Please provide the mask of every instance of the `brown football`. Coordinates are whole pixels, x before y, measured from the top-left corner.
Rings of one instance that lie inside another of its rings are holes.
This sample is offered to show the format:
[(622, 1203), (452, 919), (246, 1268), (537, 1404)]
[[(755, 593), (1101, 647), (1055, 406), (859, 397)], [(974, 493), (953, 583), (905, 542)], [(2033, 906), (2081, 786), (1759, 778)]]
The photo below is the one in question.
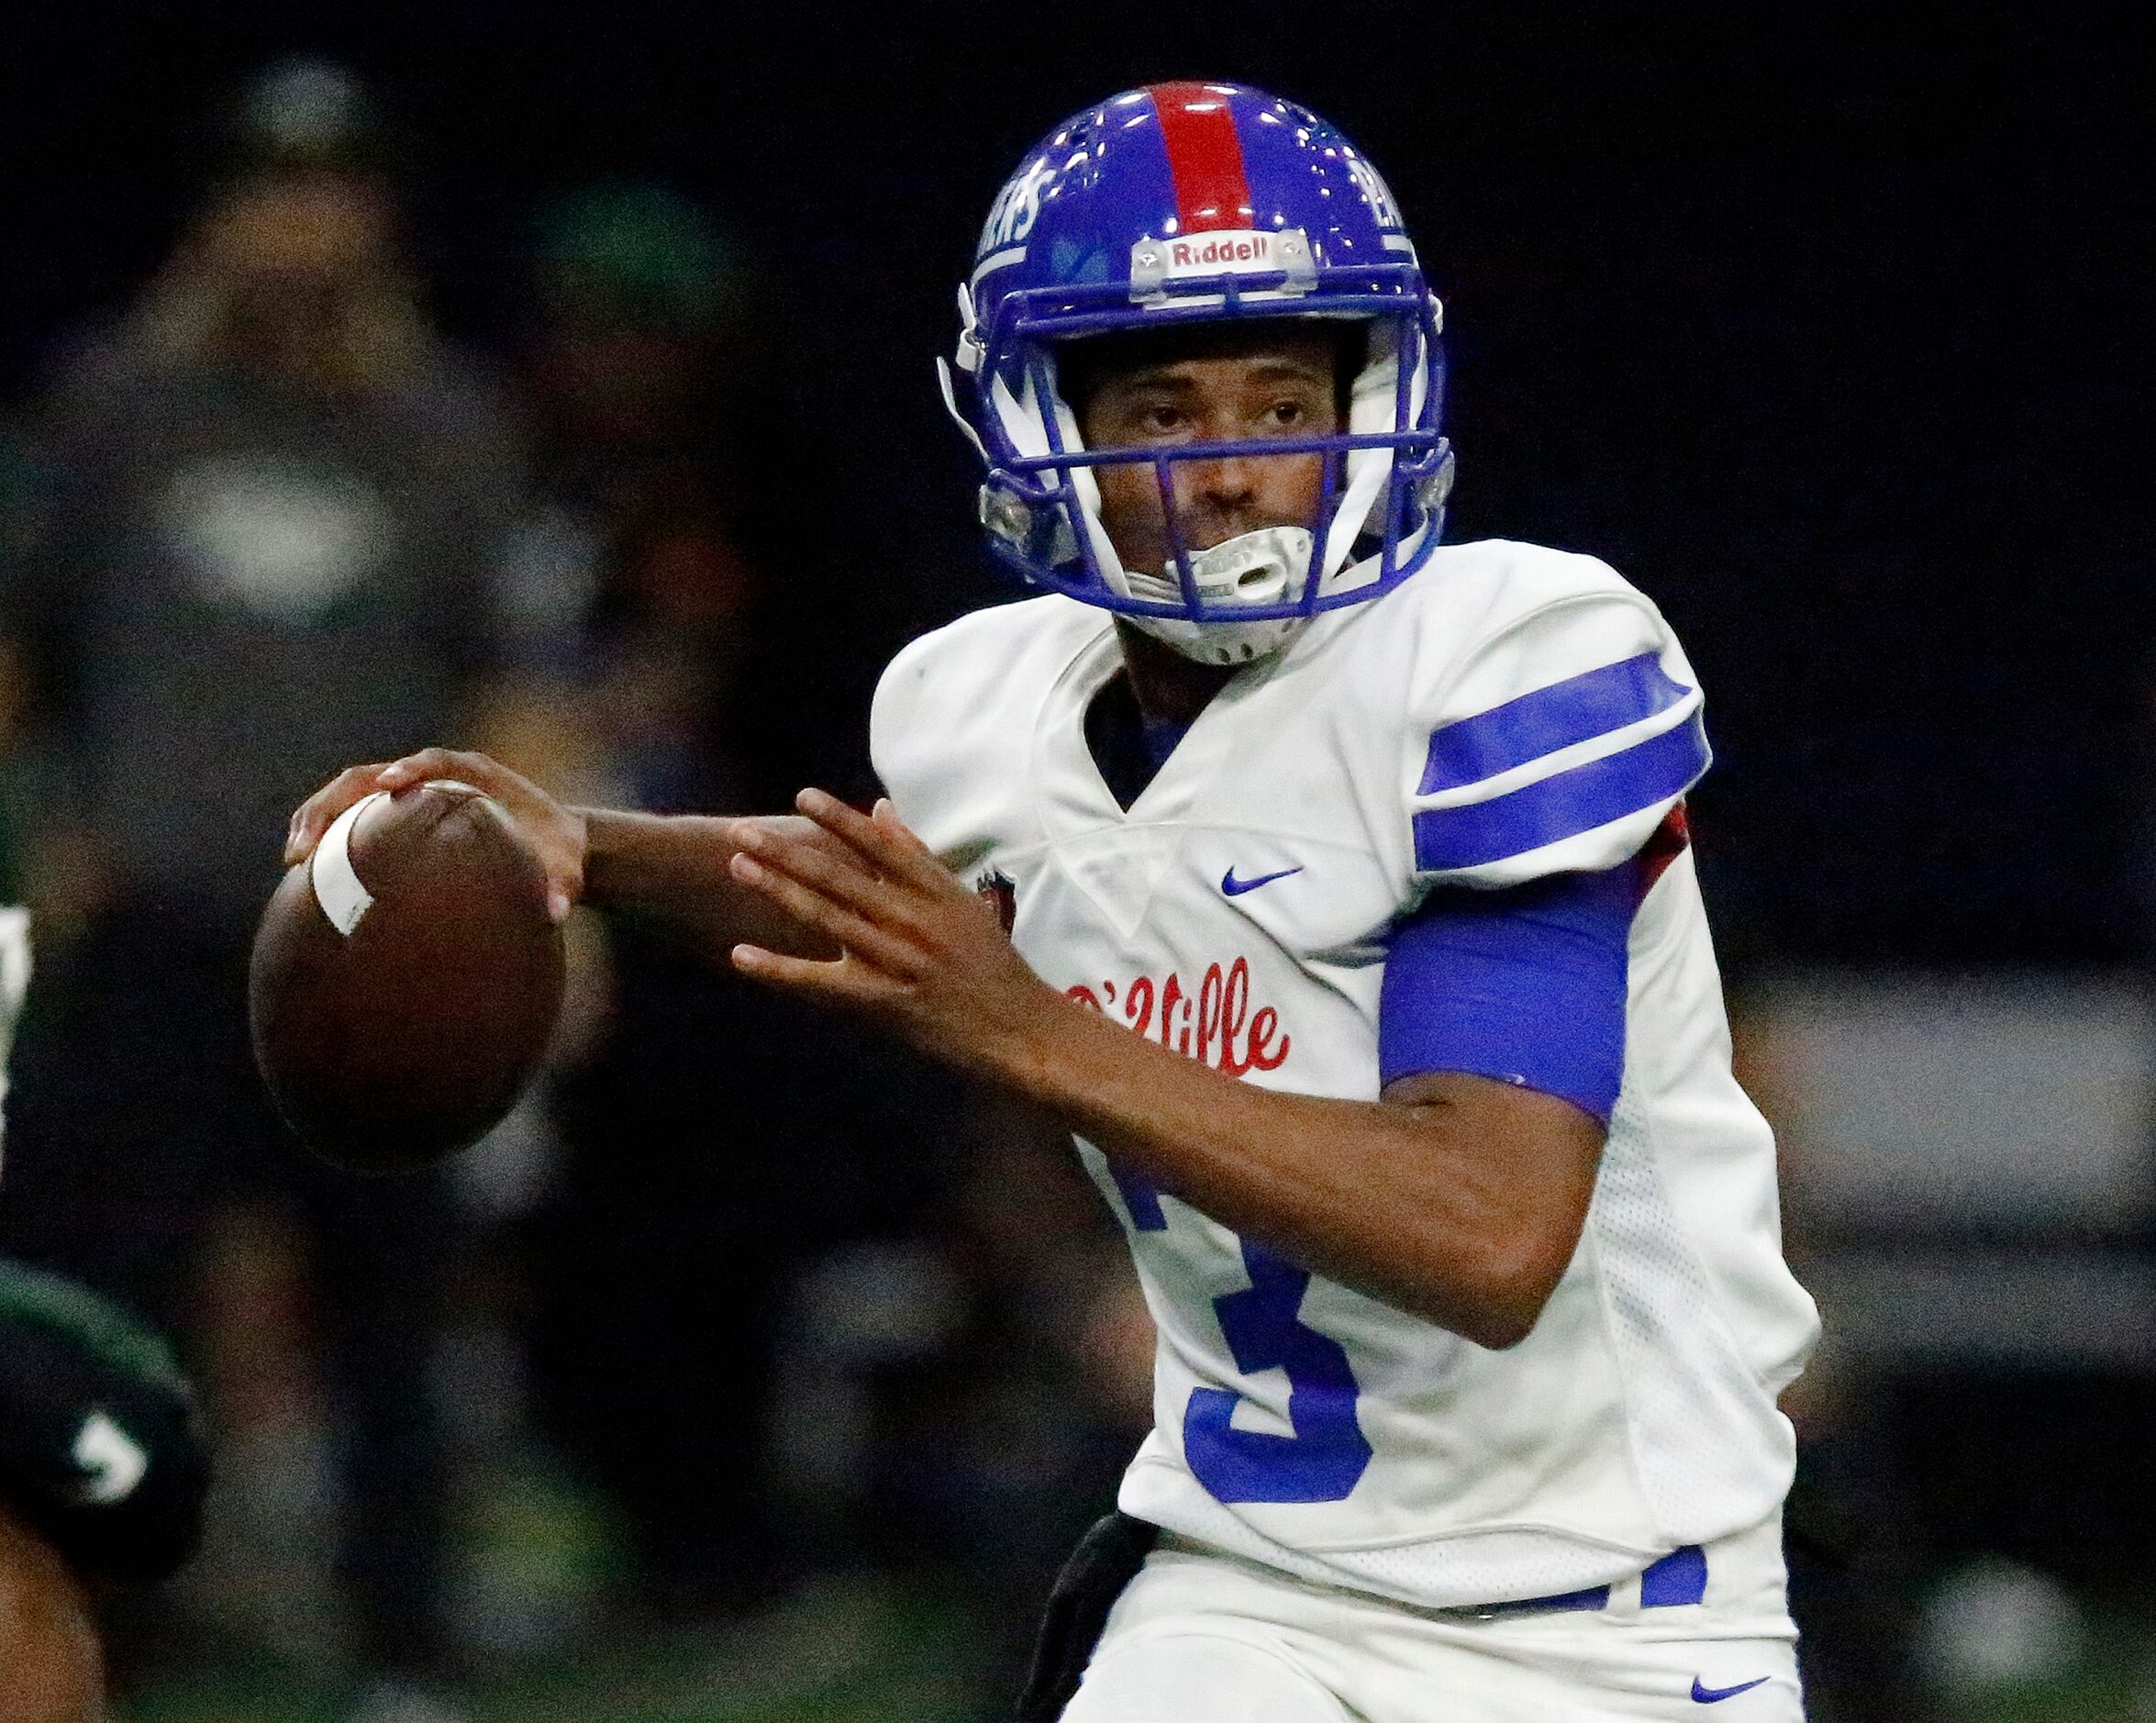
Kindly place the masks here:
[(496, 803), (466, 785), (438, 782), (368, 798), (336, 821), (308, 860), (292, 868), (272, 898), (256, 934), (250, 967), (250, 1014), (256, 1060), (282, 1117), (317, 1151), (354, 1170), (395, 1173), (431, 1164), (476, 1140), (502, 1118), (540, 1066), (562, 999), (565, 958), (561, 930), (546, 915), (543, 871)]

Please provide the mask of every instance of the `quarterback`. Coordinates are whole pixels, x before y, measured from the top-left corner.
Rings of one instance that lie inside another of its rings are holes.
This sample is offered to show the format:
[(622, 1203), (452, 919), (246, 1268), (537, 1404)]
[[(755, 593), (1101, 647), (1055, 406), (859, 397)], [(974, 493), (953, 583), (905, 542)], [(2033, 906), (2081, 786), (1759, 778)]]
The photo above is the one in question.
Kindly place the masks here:
[(978, 510), (990, 545), (1039, 595), (967, 617), (903, 650), (878, 688), (870, 743), (885, 797), (867, 815), (811, 790), (785, 819), (667, 818), (564, 808), (487, 759), (439, 750), (344, 773), (295, 816), (292, 860), (359, 795), (445, 774), (501, 798), (548, 866), (559, 914), (579, 895), (672, 915), (753, 977), (857, 1012), (1066, 1119), (1129, 1245), (1158, 1331), (1154, 1429), (1057, 1592), (1025, 1715), (1079, 1723), (1508, 1723), (1533, 1718), (1802, 1717), (1779, 1534), (1795, 1443), (1776, 1402), (1814, 1341), (1815, 1311), (1781, 1261), (1772, 1134), (1733, 1080), (1719, 984), (1687, 837), (1684, 798), (1709, 764), (1698, 679), (1655, 606), (1599, 561), (1517, 542), (1441, 543), (1453, 456), (1442, 431), (1441, 313), (1385, 182), (1343, 136), (1307, 110), (1241, 85), (1178, 83), (1121, 94), (1058, 127), (997, 196), (960, 298), (961, 334), (943, 396), (986, 466)]

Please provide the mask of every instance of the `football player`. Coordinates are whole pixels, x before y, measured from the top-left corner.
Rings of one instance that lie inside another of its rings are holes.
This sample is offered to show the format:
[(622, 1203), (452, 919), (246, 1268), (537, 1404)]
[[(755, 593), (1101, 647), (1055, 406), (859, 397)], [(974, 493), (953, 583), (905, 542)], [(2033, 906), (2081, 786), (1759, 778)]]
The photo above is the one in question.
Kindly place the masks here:
[[(207, 1451), (194, 1398), (164, 1344), (117, 1307), (80, 1285), (0, 1258), (0, 1717), (10, 1723), (98, 1723), (106, 1716), (103, 1648), (94, 1623), (93, 1594), (115, 1584), (152, 1584), (182, 1566), (199, 1542), (208, 1476)], [(28, 915), (20, 907), (0, 907), (0, 1095), (5, 1094), (6, 1055), (29, 972)]]
[(74, 1283), (0, 1258), (0, 1716), (14, 1723), (94, 1723), (103, 1717), (104, 1662), (94, 1614), (97, 1595), (116, 1585), (154, 1584), (182, 1566), (199, 1543), (208, 1476), (207, 1447), (194, 1396), (162, 1342), (115, 1306)]
[[(877, 1019), (934, 1054), (1060, 1113), (1126, 1230), (1158, 1331), (1154, 1430), (1059, 1590), (1025, 1714), (1081, 1723), (1329, 1723), (1582, 1717), (1802, 1716), (1779, 1530), (1795, 1445), (1776, 1402), (1814, 1341), (1815, 1311), (1781, 1261), (1772, 1134), (1733, 1080), (1719, 984), (1687, 837), (1684, 797), (1708, 765), (1698, 679), (1655, 606), (1599, 561), (1516, 542), (1440, 543), (1453, 459), (1441, 428), (1441, 312), (1385, 182), (1341, 134), (1305, 108), (1233, 83), (1174, 83), (1121, 94), (1056, 128), (996, 198), (960, 299), (961, 336), (943, 394), (987, 466), (979, 511), (993, 550), (1044, 595), (968, 617), (907, 647), (875, 696), (871, 749), (888, 797), (867, 815), (806, 791), (797, 820), (670, 820), (563, 809), (485, 760), (436, 751), (343, 774), (295, 817), (294, 857), (366, 791), (453, 773), (500, 795), (548, 864), (559, 914), (577, 893), (670, 913), (723, 942), (745, 973)], [(796, 937), (748, 931), (761, 904)]]

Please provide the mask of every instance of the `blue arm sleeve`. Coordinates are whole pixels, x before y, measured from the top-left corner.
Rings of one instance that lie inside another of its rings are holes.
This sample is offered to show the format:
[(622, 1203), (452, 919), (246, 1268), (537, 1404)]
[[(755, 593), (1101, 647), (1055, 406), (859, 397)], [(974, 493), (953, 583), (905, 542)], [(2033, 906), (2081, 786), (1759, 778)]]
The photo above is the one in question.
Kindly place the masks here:
[(1601, 873), (1560, 875), (1502, 891), (1438, 890), (1395, 932), (1383, 979), (1379, 1026), (1382, 1082), (1427, 1072), (1450, 1071), (1487, 1077), (1557, 1095), (1606, 1125), (1621, 1084), (1624, 1054), (1629, 929), (1639, 897), (1638, 867), (1631, 864)]

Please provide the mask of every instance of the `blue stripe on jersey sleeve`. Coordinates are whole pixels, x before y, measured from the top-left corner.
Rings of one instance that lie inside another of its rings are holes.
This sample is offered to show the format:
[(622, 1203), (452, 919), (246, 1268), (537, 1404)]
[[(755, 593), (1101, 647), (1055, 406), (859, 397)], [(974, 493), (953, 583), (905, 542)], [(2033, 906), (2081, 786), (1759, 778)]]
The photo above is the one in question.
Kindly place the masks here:
[(1532, 850), (1608, 823), (1682, 794), (1706, 770), (1712, 757), (1698, 712), (1684, 723), (1630, 748), (1476, 804), (1420, 811), (1412, 817), (1417, 865), (1423, 872), (1444, 872), (1475, 867)]
[(1658, 654), (1650, 652), (1596, 669), (1532, 692), (1473, 717), (1439, 728), (1431, 735), (1426, 769), (1417, 794), (1427, 795), (1476, 783), (1559, 750), (1623, 728), (1670, 708), (1692, 691), (1663, 673)]
[(1624, 1059), (1629, 931), (1639, 896), (1636, 863), (1600, 873), (1560, 875), (1501, 892), (1439, 889), (1394, 935), (1382, 980), (1379, 1026), (1381, 1081), (1429, 1072), (1459, 1072), (1509, 1083), (1561, 1097), (1606, 1125), (1621, 1084)]

